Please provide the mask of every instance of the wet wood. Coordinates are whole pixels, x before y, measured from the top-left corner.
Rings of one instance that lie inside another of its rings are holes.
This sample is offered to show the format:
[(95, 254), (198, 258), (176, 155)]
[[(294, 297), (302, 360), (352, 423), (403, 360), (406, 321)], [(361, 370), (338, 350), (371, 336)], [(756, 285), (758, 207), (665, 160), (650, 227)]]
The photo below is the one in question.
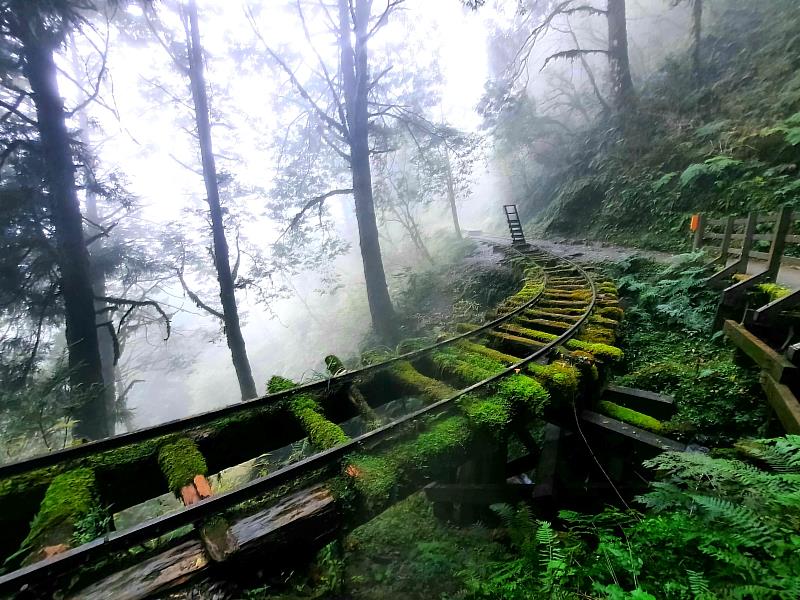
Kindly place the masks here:
[(200, 541), (190, 541), (163, 552), (132, 567), (109, 576), (82, 590), (68, 597), (68, 600), (106, 600), (112, 598), (116, 600), (139, 600), (168, 590), (183, 584), (193, 576), (205, 570), (209, 564), (209, 558)]
[(797, 399), (788, 386), (779, 383), (768, 373), (762, 372), (760, 379), (762, 386), (766, 393), (768, 401), (775, 411), (780, 421), (787, 433), (794, 434), (800, 434), (800, 404)]
[(559, 452), (562, 435), (562, 429), (556, 425), (547, 422), (544, 429), (544, 443), (535, 474), (535, 488), (533, 494), (533, 498), (553, 497), (556, 490), (556, 477)]
[(605, 433), (609, 433), (621, 436), (635, 442), (637, 445), (644, 446), (661, 451), (685, 451), (685, 445), (673, 440), (592, 411), (584, 410), (580, 416), (580, 420), (596, 429), (601, 429)]
[(487, 506), (497, 503), (515, 503), (530, 498), (534, 488), (533, 484), (506, 483), (500, 484), (462, 484), (431, 483), (423, 489), (429, 501), (436, 503), (444, 502), (451, 503)]
[(270, 544), (270, 553), (280, 552), (281, 547), (297, 545), (307, 546), (322, 545), (327, 540), (332, 539), (340, 524), (333, 496), (328, 488), (323, 486), (317, 486), (285, 497), (278, 504), (242, 519), (231, 525), (230, 532), (236, 548), (236, 552), (251, 552), (263, 545)]
[(798, 368), (743, 326), (731, 320), (725, 320), (723, 330), (727, 337), (741, 350), (754, 361), (778, 383), (787, 385), (791, 385), (798, 380)]
[(667, 420), (675, 414), (677, 409), (674, 398), (670, 396), (650, 391), (614, 385), (608, 385), (602, 396), (602, 400), (608, 400), (626, 408), (648, 415), (660, 420)]

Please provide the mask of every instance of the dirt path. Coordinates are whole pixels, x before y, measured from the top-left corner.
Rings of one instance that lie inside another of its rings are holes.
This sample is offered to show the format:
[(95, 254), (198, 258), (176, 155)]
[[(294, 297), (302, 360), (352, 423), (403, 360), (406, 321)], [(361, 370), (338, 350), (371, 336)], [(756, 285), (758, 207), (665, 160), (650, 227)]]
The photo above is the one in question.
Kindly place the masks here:
[[(535, 245), (559, 255), (574, 259), (579, 262), (616, 261), (635, 255), (643, 256), (659, 262), (668, 263), (675, 255), (669, 253), (645, 250), (614, 245), (603, 242), (589, 241), (561, 240), (555, 239), (541, 240), (537, 239), (530, 242)], [(778, 283), (792, 289), (800, 289), (800, 268), (788, 266), (782, 266), (777, 279)], [(752, 275), (761, 271), (767, 266), (764, 261), (751, 259), (747, 272)], [(732, 260), (727, 264), (732, 264)]]

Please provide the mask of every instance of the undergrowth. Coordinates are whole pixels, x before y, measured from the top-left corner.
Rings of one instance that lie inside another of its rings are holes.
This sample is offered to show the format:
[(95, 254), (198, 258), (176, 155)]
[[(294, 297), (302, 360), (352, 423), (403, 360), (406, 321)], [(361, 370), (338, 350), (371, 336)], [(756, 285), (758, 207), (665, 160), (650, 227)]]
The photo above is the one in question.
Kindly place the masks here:
[(747, 360), (740, 360), (734, 347), (718, 334), (712, 336), (711, 325), (716, 308), (717, 295), (704, 284), (704, 279), (711, 273), (701, 252), (678, 257), (669, 265), (663, 266), (638, 258), (624, 260), (607, 267), (616, 277), (622, 302), (627, 306), (621, 335), (625, 358), (615, 382), (621, 385), (649, 390), (674, 396), (678, 407), (676, 416), (662, 424), (665, 435), (708, 446), (730, 444), (745, 436), (766, 435), (770, 415), (768, 405), (758, 382), (758, 369)]

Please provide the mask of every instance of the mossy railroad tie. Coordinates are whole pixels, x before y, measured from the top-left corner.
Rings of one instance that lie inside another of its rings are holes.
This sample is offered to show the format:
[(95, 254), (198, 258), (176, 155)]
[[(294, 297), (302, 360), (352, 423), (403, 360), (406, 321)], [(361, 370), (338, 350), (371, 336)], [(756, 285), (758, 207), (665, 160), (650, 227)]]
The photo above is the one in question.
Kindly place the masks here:
[(452, 387), (443, 382), (426, 376), (421, 373), (408, 361), (399, 361), (387, 369), (387, 373), (398, 387), (406, 394), (416, 396), (429, 403), (448, 398), (456, 394), (456, 390)]
[(191, 505), (211, 495), (211, 489), (207, 479), (208, 469), (205, 459), (193, 440), (186, 438), (181, 438), (160, 446), (158, 453), (158, 463), (171, 491), (183, 501), (184, 505)]
[(95, 516), (97, 521), (102, 521), (102, 509), (99, 502), (95, 474), (93, 470), (86, 468), (78, 468), (55, 476), (48, 486), (38, 512), (31, 525), (29, 533), (21, 545), (19, 552), (9, 559), (23, 558), (23, 564), (30, 564), (62, 552), (74, 546), (77, 533), (83, 523)]
[[(328, 420), (324, 415), (324, 409), (311, 393), (298, 393), (290, 398), (289, 403), (290, 410), (300, 423), (312, 446), (317, 450), (326, 450), (350, 440), (339, 425)], [(297, 384), (289, 379), (274, 375), (269, 381), (267, 387), (268, 393), (275, 393), (296, 388)]]

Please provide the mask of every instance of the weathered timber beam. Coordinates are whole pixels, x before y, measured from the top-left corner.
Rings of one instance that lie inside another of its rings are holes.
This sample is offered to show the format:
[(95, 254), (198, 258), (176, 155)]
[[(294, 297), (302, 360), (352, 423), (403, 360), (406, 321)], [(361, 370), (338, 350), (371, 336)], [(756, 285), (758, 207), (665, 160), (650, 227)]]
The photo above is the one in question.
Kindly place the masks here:
[(677, 409), (674, 398), (670, 396), (649, 391), (614, 385), (608, 385), (602, 396), (602, 400), (609, 400), (623, 407), (652, 416), (657, 419), (664, 420), (671, 418), (675, 413)]
[(441, 502), (485, 506), (497, 503), (516, 503), (531, 497), (535, 486), (531, 484), (506, 483), (502, 484), (478, 484), (462, 483), (450, 484), (433, 482), (424, 488), (425, 495), (430, 502)]
[(787, 386), (779, 383), (767, 372), (762, 372), (760, 378), (761, 384), (766, 393), (767, 399), (775, 411), (780, 421), (787, 433), (794, 434), (800, 434), (800, 404), (795, 396)]
[(777, 299), (755, 310), (752, 314), (751, 318), (754, 323), (762, 324), (771, 322), (778, 318), (781, 313), (800, 304), (800, 290), (797, 290), (785, 296)]
[(623, 437), (633, 441), (641, 446), (645, 446), (658, 451), (685, 451), (685, 445), (665, 437), (654, 434), (645, 430), (592, 411), (586, 410), (580, 414), (581, 421), (590, 425), (607, 433), (612, 433)]
[(731, 320), (725, 320), (723, 330), (727, 337), (741, 350), (752, 359), (778, 383), (791, 385), (798, 380), (798, 368), (756, 336), (749, 331), (743, 326)]

